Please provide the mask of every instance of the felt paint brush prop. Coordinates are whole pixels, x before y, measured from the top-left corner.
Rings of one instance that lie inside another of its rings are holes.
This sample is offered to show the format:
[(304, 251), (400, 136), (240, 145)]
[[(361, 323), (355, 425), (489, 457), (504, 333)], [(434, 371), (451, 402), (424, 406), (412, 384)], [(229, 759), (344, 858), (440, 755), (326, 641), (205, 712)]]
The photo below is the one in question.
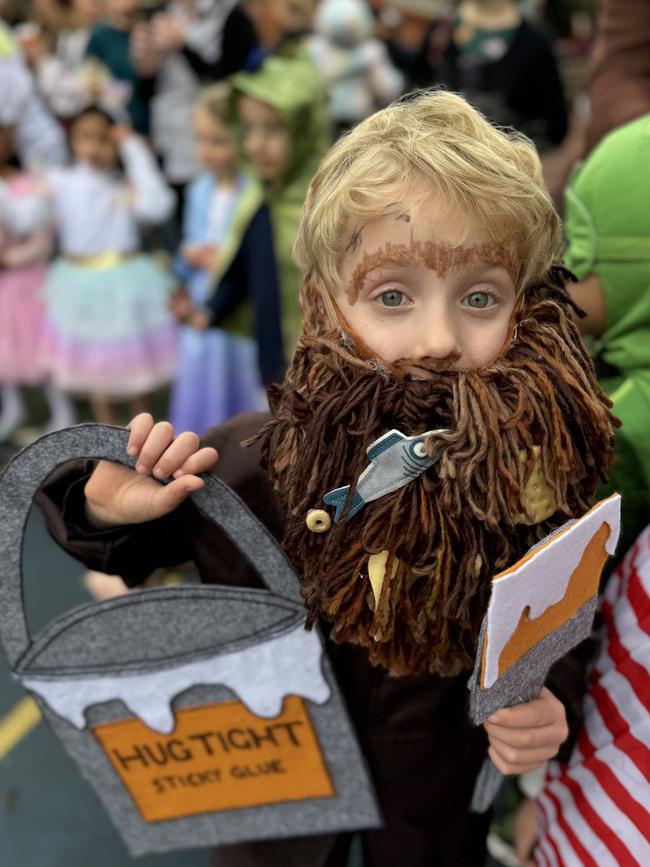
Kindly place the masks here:
[[(530, 701), (538, 697), (552, 665), (589, 635), (597, 606), (600, 577), (608, 555), (614, 555), (620, 531), (620, 495), (616, 494), (597, 504), (581, 518), (567, 523), (530, 550), (521, 560), (494, 577), (490, 600), (480, 633), (475, 667), (468, 685), (471, 694), (470, 713), (475, 724), (481, 724), (499, 709)], [(486, 760), (475, 786), (471, 809), (482, 813), (490, 807), (502, 780), (502, 775), (490, 761)]]
[(0, 481), (0, 638), (15, 677), (32, 693), (44, 717), (95, 791), (133, 855), (195, 847), (378, 827), (380, 819), (369, 777), (318, 633), (306, 633), (297, 577), (276, 541), (229, 488), (207, 473), (204, 488), (192, 495), (192, 503), (239, 547), (269, 589), (239, 588), (220, 584), (143, 590), (66, 612), (34, 637), (30, 635), (22, 603), (22, 539), (34, 494), (55, 469), (64, 462), (86, 458), (111, 460), (133, 467), (135, 459), (127, 457), (128, 431), (96, 425), (82, 425), (43, 437), (11, 460)]

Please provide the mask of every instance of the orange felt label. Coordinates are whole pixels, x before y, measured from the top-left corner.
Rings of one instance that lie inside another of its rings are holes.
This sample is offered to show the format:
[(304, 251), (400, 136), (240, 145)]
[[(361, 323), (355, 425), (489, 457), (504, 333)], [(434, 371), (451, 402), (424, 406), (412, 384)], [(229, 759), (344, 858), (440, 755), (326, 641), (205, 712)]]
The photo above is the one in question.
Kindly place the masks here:
[(162, 735), (150, 729), (137, 718), (93, 727), (93, 732), (145, 821), (152, 822), (214, 812), (322, 797), (334, 797), (335, 793), (312, 725), (303, 700), (293, 695), (285, 699), (281, 714), (273, 719), (264, 719), (253, 714), (240, 702), (236, 701), (176, 711), (176, 727), (171, 735)]

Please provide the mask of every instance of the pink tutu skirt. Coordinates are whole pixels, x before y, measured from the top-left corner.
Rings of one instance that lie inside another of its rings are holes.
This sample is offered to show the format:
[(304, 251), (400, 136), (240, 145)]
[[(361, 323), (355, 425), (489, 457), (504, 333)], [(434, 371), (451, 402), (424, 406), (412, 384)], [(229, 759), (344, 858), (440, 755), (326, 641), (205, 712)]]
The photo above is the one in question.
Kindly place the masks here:
[(43, 362), (42, 347), (44, 323), (44, 309), (41, 294), (48, 267), (44, 262), (0, 271), (0, 385), (41, 384), (46, 378), (46, 370)]

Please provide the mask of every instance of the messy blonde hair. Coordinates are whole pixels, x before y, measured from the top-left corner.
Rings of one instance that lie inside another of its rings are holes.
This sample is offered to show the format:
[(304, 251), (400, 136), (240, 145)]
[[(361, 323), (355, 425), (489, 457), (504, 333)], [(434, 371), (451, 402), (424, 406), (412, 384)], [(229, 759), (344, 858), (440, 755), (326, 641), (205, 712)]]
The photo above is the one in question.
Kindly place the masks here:
[(226, 82), (221, 82), (207, 86), (201, 89), (194, 105), (194, 111), (203, 111), (215, 120), (227, 126), (231, 123), (230, 101), (231, 93), (231, 86)]
[(454, 211), (477, 221), (495, 244), (513, 243), (519, 269), (518, 288), (524, 288), (543, 276), (560, 253), (561, 224), (542, 177), (541, 165), (533, 144), (519, 132), (495, 128), (460, 95), (439, 90), (427, 90), (401, 100), (369, 117), (336, 143), (325, 156), (308, 190), (293, 256), (309, 280), (317, 282), (332, 296), (340, 284), (339, 268), (344, 251), (344, 241), (354, 220), (377, 218), (415, 186), (428, 185), (443, 211)]

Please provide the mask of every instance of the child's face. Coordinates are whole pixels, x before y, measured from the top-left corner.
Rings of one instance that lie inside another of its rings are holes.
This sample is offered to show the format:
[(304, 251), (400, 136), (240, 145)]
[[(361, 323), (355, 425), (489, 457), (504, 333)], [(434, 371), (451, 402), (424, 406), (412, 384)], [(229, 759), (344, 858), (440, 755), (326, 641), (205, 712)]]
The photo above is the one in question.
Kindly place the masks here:
[(385, 215), (350, 227), (340, 269), (342, 284), (336, 296), (336, 303), (349, 326), (379, 358), (388, 363), (404, 358), (433, 359), (457, 369), (474, 369), (490, 363), (498, 356), (505, 343), (515, 302), (515, 258), (511, 249), (493, 244), (481, 228), (459, 215), (454, 219), (440, 211), (431, 200), (432, 195), (422, 190), (420, 195), (411, 193), (389, 207)]
[(100, 114), (88, 113), (74, 122), (70, 135), (70, 145), (75, 160), (86, 162), (94, 168), (101, 170), (108, 170), (116, 167), (118, 159), (118, 151), (112, 133), (112, 126), (107, 119)]
[(193, 121), (193, 127), (195, 139), (195, 149), (197, 158), (201, 165), (210, 172), (218, 176), (231, 175), (236, 171), (237, 160), (235, 148), (229, 128), (206, 111), (200, 109), (194, 112)]
[(287, 171), (291, 153), (291, 135), (279, 113), (265, 103), (248, 96), (243, 95), (239, 97), (238, 108), (243, 150), (247, 157), (254, 165), (265, 182), (273, 185), (281, 183)]

